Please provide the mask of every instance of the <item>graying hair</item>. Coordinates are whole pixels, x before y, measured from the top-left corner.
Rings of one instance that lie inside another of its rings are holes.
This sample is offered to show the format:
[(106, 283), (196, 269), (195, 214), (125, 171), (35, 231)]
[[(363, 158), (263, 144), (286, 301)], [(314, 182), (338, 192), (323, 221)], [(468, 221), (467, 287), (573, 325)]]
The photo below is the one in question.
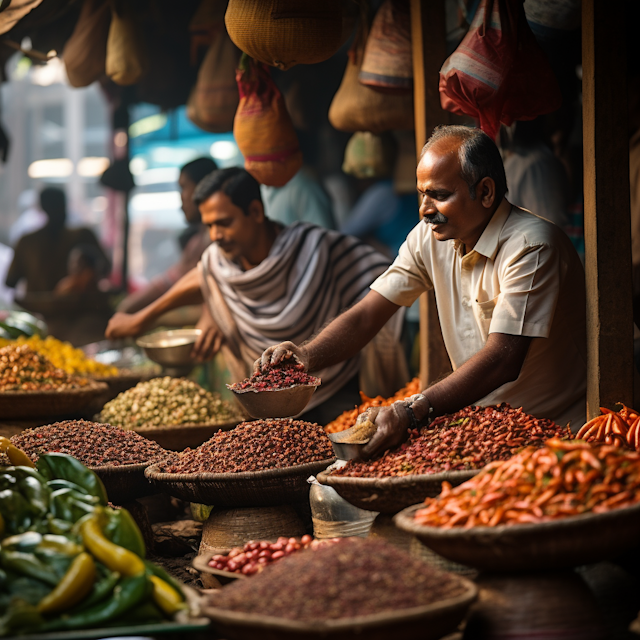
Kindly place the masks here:
[(454, 138), (460, 141), (458, 153), (461, 169), (461, 176), (464, 181), (468, 185), (471, 199), (476, 199), (476, 186), (483, 178), (488, 177), (492, 178), (495, 184), (496, 192), (496, 202), (500, 202), (507, 192), (507, 182), (503, 162), (499, 151), (494, 141), (480, 129), (459, 125), (442, 125), (435, 128), (433, 133), (424, 146), (420, 158), (436, 143), (445, 138)]

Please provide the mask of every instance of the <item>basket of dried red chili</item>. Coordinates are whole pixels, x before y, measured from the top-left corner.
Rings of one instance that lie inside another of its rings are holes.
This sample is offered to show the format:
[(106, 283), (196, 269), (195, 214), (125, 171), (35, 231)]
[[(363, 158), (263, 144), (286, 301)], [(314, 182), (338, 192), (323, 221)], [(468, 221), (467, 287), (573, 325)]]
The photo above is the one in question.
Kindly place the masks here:
[(417, 536), (421, 542), (439, 554), (453, 561), (482, 569), (507, 572), (565, 568), (612, 558), (636, 546), (640, 537), (640, 453), (624, 451), (612, 446), (593, 447), (583, 442), (552, 439), (541, 449), (529, 447), (509, 460), (490, 464), (477, 476), (455, 488), (445, 484), (439, 496), (404, 510), (395, 517), (396, 526)]

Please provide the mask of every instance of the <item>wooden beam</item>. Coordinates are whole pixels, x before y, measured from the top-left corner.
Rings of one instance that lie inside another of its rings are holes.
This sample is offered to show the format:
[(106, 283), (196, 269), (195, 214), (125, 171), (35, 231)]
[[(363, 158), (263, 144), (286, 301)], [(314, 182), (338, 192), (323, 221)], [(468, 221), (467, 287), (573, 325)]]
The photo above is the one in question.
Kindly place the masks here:
[(626, 78), (625, 3), (600, 0), (582, 0), (583, 131), (584, 145), (584, 218), (587, 309), (587, 418), (598, 415), (600, 406), (610, 406), (619, 401), (631, 406), (633, 401), (633, 340), (629, 184)]
[[(441, 109), (438, 85), (440, 69), (446, 57), (446, 33), (444, 0), (411, 0), (411, 27), (413, 62), (415, 126), (416, 149), (417, 159), (428, 137), (436, 125), (448, 123), (448, 113)], [(433, 292), (428, 292), (420, 297), (420, 378), (423, 389), (451, 370), (450, 360), (445, 348)]]

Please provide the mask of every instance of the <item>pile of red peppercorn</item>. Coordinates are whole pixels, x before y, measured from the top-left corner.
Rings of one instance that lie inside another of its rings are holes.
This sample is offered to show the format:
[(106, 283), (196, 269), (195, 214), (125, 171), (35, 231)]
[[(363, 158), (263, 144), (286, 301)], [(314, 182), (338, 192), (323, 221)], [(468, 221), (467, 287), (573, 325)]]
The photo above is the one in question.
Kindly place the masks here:
[(266, 567), (296, 552), (307, 549), (314, 550), (322, 546), (336, 542), (341, 539), (337, 538), (325, 540), (315, 540), (309, 535), (304, 535), (300, 539), (281, 537), (275, 542), (261, 541), (248, 541), (244, 546), (231, 549), (227, 555), (214, 555), (209, 562), (209, 566), (215, 569), (248, 575), (253, 575), (260, 572)]
[(310, 375), (304, 371), (304, 366), (298, 363), (290, 364), (269, 368), (258, 373), (254, 373), (251, 377), (228, 386), (233, 391), (271, 391), (284, 389), (302, 385), (318, 386), (321, 382), (319, 378)]
[(553, 438), (571, 438), (571, 430), (567, 427), (562, 427), (547, 419), (538, 419), (524, 412), (521, 408), (515, 409), (504, 403), (497, 406), (483, 407), (469, 406), (453, 414), (438, 417), (427, 427), (411, 431), (408, 440), (397, 448), (386, 452), (381, 456), (371, 461), (349, 461), (345, 466), (333, 471), (332, 475), (356, 477), (380, 477), (435, 473), (445, 471), (480, 469), (490, 462), (508, 459), (524, 446), (542, 447), (547, 440)]
[(209, 440), (193, 450), (188, 448), (183, 452), (164, 461), (160, 466), (160, 471), (167, 473), (232, 473), (263, 470), (288, 467), (328, 460), (334, 456), (331, 444), (323, 429), (317, 424), (291, 419), (270, 419), (242, 423), (230, 431), (219, 431)]
[(129, 431), (109, 425), (80, 420), (70, 420), (26, 430), (11, 438), (12, 444), (21, 449), (35, 462), (41, 454), (55, 452), (71, 455), (90, 467), (107, 465), (116, 466), (155, 462), (165, 458), (170, 454), (155, 442), (147, 439), (133, 431)]
[(295, 553), (248, 580), (239, 580), (223, 589), (210, 603), (216, 608), (310, 622), (323, 620), (348, 618), (417, 607), (456, 597), (465, 591), (465, 586), (457, 576), (442, 572), (386, 542), (353, 538), (348, 538), (311, 552)]

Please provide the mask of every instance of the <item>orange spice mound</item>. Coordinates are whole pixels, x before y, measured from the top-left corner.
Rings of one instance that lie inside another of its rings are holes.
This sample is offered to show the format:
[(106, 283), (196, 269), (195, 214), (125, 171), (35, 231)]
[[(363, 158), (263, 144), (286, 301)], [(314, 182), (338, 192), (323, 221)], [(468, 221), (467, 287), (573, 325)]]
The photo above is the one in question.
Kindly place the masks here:
[(412, 380), (404, 387), (398, 391), (391, 397), (386, 399), (381, 396), (370, 398), (360, 391), (360, 395), (362, 400), (362, 404), (355, 408), (344, 412), (337, 418), (328, 424), (325, 428), (326, 433), (336, 433), (347, 429), (355, 425), (358, 415), (362, 413), (371, 407), (384, 406), (388, 406), (397, 401), (403, 400), (421, 391), (419, 377)]

